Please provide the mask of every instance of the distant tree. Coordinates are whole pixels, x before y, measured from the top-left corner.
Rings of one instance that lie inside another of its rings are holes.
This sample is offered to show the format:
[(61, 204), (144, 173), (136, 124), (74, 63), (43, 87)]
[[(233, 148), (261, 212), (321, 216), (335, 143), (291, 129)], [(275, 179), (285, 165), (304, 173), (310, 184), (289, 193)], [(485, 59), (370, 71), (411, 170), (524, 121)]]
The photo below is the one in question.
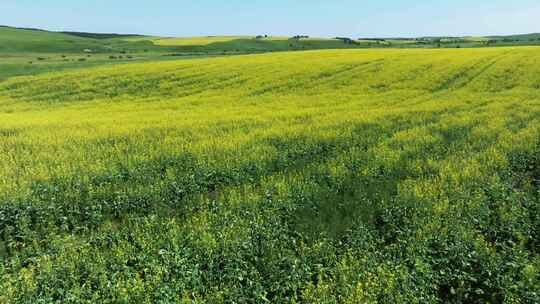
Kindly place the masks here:
[(346, 37), (335, 37), (335, 39), (343, 41), (346, 44), (359, 44), (356, 41), (350, 38)]

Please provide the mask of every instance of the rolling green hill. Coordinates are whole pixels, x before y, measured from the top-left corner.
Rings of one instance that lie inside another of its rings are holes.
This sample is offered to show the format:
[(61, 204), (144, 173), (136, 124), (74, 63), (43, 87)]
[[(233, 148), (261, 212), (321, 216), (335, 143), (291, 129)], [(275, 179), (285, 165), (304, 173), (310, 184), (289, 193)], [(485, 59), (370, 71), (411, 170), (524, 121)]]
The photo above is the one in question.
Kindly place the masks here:
[(80, 37), (60, 33), (44, 31), (40, 30), (22, 29), (7, 27), (0, 27), (0, 53), (63, 53), (81, 53), (86, 49), (90, 49), (98, 51), (105, 51), (104, 46), (97, 41)]
[(540, 288), (540, 47), (533, 47), (461, 49), (380, 49), (307, 51), (110, 65), (10, 78), (0, 84), (0, 303), (351, 303), (536, 303)]
[(106, 34), (83, 33), (73, 32), (56, 32), (34, 29), (24, 29), (2, 26), (0, 26), (0, 53), (19, 54), (30, 53), (37, 54), (41, 53), (46, 54), (55, 54), (59, 53), (68, 54), (81, 54), (88, 50), (92, 53), (113, 53), (130, 52), (134, 53), (145, 52), (168, 52), (172, 49), (155, 45), (150, 41), (151, 37), (132, 35)]

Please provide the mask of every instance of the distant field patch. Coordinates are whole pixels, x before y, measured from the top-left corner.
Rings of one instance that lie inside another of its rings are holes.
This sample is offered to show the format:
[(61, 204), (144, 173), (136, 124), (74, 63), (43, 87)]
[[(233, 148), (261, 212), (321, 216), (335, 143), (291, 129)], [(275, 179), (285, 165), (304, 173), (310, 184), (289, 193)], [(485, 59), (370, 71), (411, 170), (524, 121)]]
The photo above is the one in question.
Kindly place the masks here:
[(476, 36), (471, 36), (467, 37), (464, 37), (465, 42), (466, 41), (477, 42), (484, 42), (489, 40), (489, 38), (488, 37)]
[(223, 42), (227, 42), (240, 39), (251, 39), (255, 37), (249, 36), (205, 36), (203, 37), (192, 37), (170, 38), (162, 38), (152, 39), (155, 45), (170, 46), (181, 46), (202, 45), (207, 45), (212, 43)]

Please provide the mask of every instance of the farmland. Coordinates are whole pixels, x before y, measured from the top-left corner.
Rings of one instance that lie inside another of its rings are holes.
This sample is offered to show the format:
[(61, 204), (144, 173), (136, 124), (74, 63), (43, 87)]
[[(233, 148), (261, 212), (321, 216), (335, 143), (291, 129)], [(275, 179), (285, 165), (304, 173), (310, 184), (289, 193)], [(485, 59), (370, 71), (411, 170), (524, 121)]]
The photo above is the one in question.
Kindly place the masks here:
[(540, 47), (503, 47), (499, 48), (326, 50), (106, 64), (78, 67), (18, 77), (6, 76), (0, 85), (0, 303), (233, 303), (537, 303), (540, 295)]
[(37, 29), (30, 29), (0, 26), (0, 80), (13, 76), (34, 75), (46, 72), (64, 70), (138, 61), (162, 61), (192, 58), (254, 54), (274, 52), (332, 49), (443, 48), (468, 48), (528, 45), (540, 45), (540, 34), (505, 36), (390, 38), (328, 38), (310, 37), (298, 35), (293, 37), (260, 35), (256, 36), (210, 36), (188, 37), (167, 37), (124, 34), (104, 34), (77, 32), (56, 32)]

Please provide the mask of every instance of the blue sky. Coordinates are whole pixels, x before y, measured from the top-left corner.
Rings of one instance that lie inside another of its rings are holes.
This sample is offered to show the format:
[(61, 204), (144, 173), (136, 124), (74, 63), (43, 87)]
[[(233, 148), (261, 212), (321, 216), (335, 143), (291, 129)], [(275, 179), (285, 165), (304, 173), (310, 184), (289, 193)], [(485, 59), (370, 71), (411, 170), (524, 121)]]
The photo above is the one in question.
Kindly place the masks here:
[(0, 0), (0, 24), (58, 30), (67, 30), (97, 32), (137, 33), (173, 36), (216, 35), (229, 34), (259, 34), (282, 35), (304, 34), (327, 37), (340, 36), (360, 37), (375, 36), (472, 35), (489, 34), (506, 34), (540, 32), (540, 1), (536, 0), (389, 0), (326, 0), (231, 0), (225, 1), (209, 0), (177, 1), (171, 0), (92, 0)]

